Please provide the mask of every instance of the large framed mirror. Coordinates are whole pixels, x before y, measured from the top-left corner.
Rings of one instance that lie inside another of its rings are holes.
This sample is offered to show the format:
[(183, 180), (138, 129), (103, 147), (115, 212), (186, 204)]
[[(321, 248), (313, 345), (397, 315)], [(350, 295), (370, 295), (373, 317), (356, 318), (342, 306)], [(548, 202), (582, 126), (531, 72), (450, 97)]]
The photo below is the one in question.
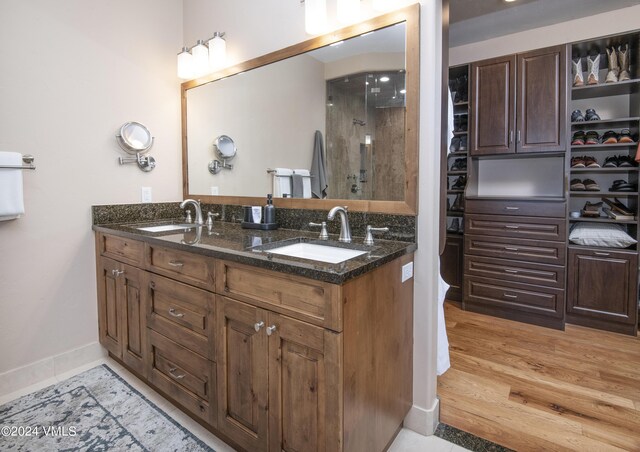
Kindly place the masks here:
[[(328, 209), (336, 205), (347, 205), (350, 210), (413, 215), (417, 212), (419, 69), (419, 4), (411, 6), (277, 51), (182, 85), (183, 194), (185, 198), (197, 198), (209, 203), (262, 205), (267, 193), (274, 193), (274, 204), (279, 207), (314, 209)], [(214, 142), (221, 135), (232, 136), (238, 151), (233, 163), (233, 171), (210, 172), (207, 165), (216, 157)]]

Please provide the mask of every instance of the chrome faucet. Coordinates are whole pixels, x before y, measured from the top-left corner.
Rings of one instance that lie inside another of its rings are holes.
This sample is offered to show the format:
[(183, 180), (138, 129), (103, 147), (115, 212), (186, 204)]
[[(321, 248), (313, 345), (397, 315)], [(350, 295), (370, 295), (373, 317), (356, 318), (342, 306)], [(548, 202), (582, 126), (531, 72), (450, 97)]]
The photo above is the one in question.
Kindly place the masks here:
[(347, 213), (347, 207), (340, 206), (336, 206), (331, 209), (328, 214), (328, 220), (333, 220), (337, 212), (340, 214), (341, 228), (340, 230), (339, 241), (349, 243), (352, 241), (350, 228)]
[(199, 225), (204, 225), (202, 210), (199, 202), (195, 200), (191, 199), (186, 199), (180, 204), (180, 208), (185, 209), (185, 207), (189, 204), (193, 204), (195, 210), (195, 214), (196, 216), (194, 224)]

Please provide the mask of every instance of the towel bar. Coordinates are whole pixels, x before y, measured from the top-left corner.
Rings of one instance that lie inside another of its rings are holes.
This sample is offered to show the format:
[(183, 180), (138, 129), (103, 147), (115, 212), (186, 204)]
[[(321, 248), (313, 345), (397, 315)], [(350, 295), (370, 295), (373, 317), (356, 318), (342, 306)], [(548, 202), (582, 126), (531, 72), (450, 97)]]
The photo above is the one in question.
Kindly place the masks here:
[(23, 165), (0, 165), (0, 169), (23, 169), (34, 170), (37, 168), (31, 163), (34, 161), (34, 157), (31, 155), (23, 155), (22, 159), (25, 164)]
[[(267, 173), (275, 174), (274, 175), (274, 177), (292, 177), (293, 173), (292, 175), (278, 175), (273, 173), (276, 173), (276, 170), (270, 169), (266, 169)], [(313, 174), (309, 174), (311, 175), (301, 175), (301, 177), (313, 177)]]

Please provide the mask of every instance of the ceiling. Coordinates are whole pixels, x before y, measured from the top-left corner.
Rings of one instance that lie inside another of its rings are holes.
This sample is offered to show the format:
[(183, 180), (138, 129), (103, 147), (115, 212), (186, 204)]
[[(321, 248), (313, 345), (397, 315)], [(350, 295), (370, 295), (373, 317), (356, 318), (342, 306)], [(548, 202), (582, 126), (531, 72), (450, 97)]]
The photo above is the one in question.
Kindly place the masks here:
[(514, 2), (508, 3), (503, 0), (450, 0), (450, 19), (449, 42), (450, 47), (454, 47), (526, 30), (541, 27), (579, 18), (640, 4), (640, 0), (518, 0)]

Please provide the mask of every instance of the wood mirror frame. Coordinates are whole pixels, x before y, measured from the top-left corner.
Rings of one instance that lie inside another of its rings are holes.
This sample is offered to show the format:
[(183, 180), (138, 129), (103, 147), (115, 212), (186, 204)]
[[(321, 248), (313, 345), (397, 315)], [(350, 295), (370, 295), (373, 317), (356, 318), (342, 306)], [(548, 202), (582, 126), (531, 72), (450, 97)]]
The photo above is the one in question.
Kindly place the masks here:
[(182, 83), (181, 88), (183, 197), (188, 198), (195, 198), (207, 203), (241, 205), (262, 205), (265, 201), (264, 197), (235, 196), (221, 196), (190, 193), (188, 176), (187, 121), (187, 106), (186, 95), (188, 90), (214, 81), (269, 64), (372, 31), (390, 26), (402, 22), (406, 22), (406, 91), (405, 150), (405, 184), (403, 201), (357, 200), (333, 199), (274, 198), (274, 205), (278, 207), (320, 210), (327, 210), (336, 205), (348, 206), (349, 210), (356, 211), (411, 215), (417, 215), (418, 151), (419, 96), (419, 3), (345, 28), (343, 28), (259, 57), (202, 77)]

